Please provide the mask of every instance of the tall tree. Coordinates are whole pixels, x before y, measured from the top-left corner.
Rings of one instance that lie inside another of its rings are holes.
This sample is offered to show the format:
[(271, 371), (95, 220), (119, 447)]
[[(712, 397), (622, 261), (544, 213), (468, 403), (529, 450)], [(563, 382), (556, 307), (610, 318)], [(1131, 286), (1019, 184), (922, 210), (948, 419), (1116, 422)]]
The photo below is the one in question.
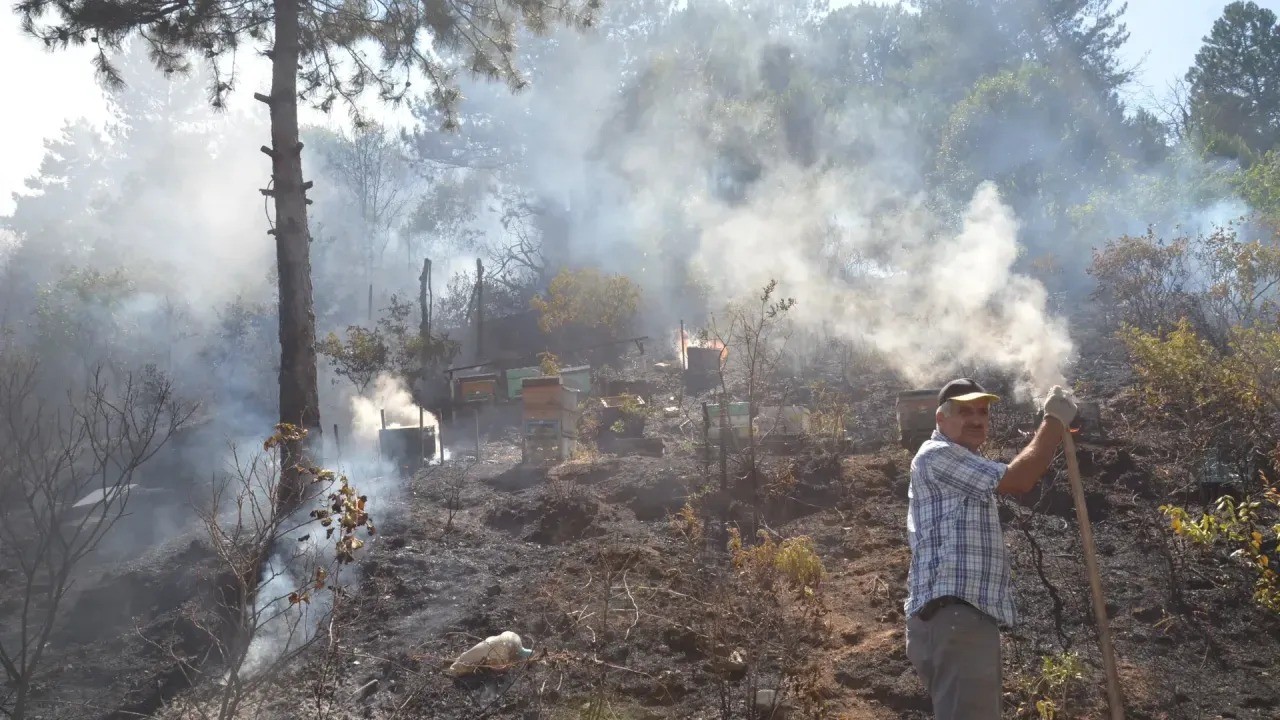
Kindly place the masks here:
[(1226, 6), (1222, 15), (1214, 24), (1186, 77), (1190, 87), (1192, 121), (1205, 140), (1210, 150), (1220, 154), (1246, 159), (1264, 153), (1275, 146), (1280, 137), (1280, 26), (1275, 13), (1252, 2), (1236, 1)]
[[(399, 101), (408, 91), (415, 73), (427, 77), (434, 102), (444, 110), (443, 125), (451, 128), (456, 122), (453, 111), (460, 97), (455, 81), (460, 65), (485, 78), (505, 80), (513, 90), (525, 84), (512, 59), (517, 32), (523, 27), (538, 33), (559, 22), (583, 27), (591, 21), (600, 0), (477, 0), (463, 4), (437, 0), (353, 4), (320, 0), (212, 0), (196, 3), (149, 0), (21, 0), (16, 4), (25, 31), (55, 48), (92, 43), (99, 47), (95, 62), (99, 77), (110, 86), (124, 83), (108, 56), (135, 35), (148, 46), (158, 67), (165, 72), (186, 72), (192, 56), (210, 59), (213, 69), (209, 96), (217, 108), (235, 87), (234, 56), (244, 43), (256, 46), (273, 62), (270, 93), (253, 95), (269, 106), (271, 145), (263, 150), (272, 160), (272, 184), (265, 192), (274, 200), (276, 225), (270, 232), (276, 240), (280, 324), (280, 420), (308, 429), (314, 441), (320, 430), (306, 188), (302, 172), (298, 119), (300, 99), (327, 111), (339, 100), (355, 109), (365, 90), (371, 87), (382, 100)], [(302, 499), (302, 477), (291, 474), (279, 511), (289, 512)], [(286, 449), (285, 468), (292, 468), (305, 458), (308, 448), (296, 442)], [(380, 50), (379, 61), (370, 60), (368, 49)]]
[[(918, 3), (922, 27), (919, 36), (912, 39), (911, 54), (920, 57), (914, 71), (921, 86), (956, 103), (975, 82), (1033, 63), (1054, 68), (1055, 73), (1072, 78), (1072, 83), (1090, 87), (1094, 96), (1105, 96), (1129, 79), (1132, 72), (1122, 66), (1117, 53), (1129, 35), (1121, 19), (1126, 8), (1124, 4), (1114, 7), (1113, 0), (922, 0)], [(1093, 96), (1081, 99), (1095, 103)]]
[[(381, 268), (386, 251), (405, 215), (416, 188), (400, 139), (379, 123), (371, 123), (350, 133), (318, 131), (303, 134), (313, 136), (327, 175), (337, 180), (330, 215), (346, 216), (354, 220), (336, 231), (349, 234), (344, 243), (359, 254), (358, 263), (364, 270), (363, 288), (374, 282), (375, 271)], [(352, 269), (348, 262), (343, 269), (348, 275)], [(410, 267), (413, 258), (406, 258)]]

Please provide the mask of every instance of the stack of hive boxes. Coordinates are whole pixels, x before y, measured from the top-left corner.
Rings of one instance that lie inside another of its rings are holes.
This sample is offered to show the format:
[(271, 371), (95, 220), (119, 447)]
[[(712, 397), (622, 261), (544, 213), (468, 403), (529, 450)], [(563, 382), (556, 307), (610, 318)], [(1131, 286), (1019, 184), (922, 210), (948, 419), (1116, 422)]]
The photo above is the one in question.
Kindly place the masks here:
[(522, 423), (522, 463), (527, 464), (545, 464), (563, 461), (572, 456), (577, 446), (577, 429), (580, 412), (580, 391), (574, 388), (566, 387), (559, 376), (523, 377), (522, 386), (523, 418)]

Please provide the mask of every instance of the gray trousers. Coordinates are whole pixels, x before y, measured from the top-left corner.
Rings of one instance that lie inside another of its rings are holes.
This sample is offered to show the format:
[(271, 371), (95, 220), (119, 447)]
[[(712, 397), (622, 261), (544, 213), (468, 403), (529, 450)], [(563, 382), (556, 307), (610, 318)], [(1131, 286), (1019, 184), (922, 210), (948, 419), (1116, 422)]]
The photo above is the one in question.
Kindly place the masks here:
[(906, 652), (932, 701), (935, 720), (1000, 720), (1002, 708), (1002, 662), (1000, 630), (995, 620), (970, 605), (954, 604), (940, 609), (926, 621), (916, 617), (909, 618), (906, 627)]

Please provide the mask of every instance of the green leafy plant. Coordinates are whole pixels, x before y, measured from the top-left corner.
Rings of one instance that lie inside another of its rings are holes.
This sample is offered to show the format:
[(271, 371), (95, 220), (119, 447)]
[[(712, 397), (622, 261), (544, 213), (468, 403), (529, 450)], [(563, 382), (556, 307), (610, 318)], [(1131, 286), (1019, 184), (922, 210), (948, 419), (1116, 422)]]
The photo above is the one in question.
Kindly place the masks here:
[(626, 331), (638, 311), (641, 293), (639, 286), (622, 274), (607, 275), (592, 267), (579, 270), (563, 270), (552, 279), (546, 295), (535, 296), (530, 303), (540, 314), (539, 325), (543, 332), (550, 333), (573, 327), (606, 331), (616, 337)]
[(1280, 539), (1280, 493), (1273, 487), (1267, 487), (1259, 499), (1248, 495), (1239, 502), (1228, 495), (1218, 499), (1211, 510), (1194, 517), (1185, 508), (1164, 504), (1159, 511), (1169, 518), (1171, 530), (1178, 536), (1199, 547), (1227, 546), (1234, 549), (1231, 556), (1251, 568), (1255, 572), (1254, 600), (1258, 605), (1272, 612), (1280, 613), (1280, 577), (1277, 573), (1277, 565), (1280, 561), (1277, 550)]
[(555, 376), (560, 374), (561, 368), (558, 357), (549, 351), (547, 351), (539, 354), (539, 368), (541, 373), (546, 376)]
[(1022, 679), (1021, 689), (1026, 699), (1018, 708), (1018, 717), (1033, 717), (1039, 720), (1055, 720), (1066, 707), (1068, 698), (1073, 691), (1079, 688), (1085, 677), (1083, 663), (1076, 652), (1065, 652), (1060, 654), (1044, 656), (1041, 660), (1040, 672), (1032, 677)]
[(741, 534), (733, 527), (730, 531), (729, 549), (734, 567), (749, 574), (764, 586), (780, 585), (795, 591), (803, 598), (815, 599), (826, 574), (821, 558), (816, 552), (811, 538), (804, 536), (788, 537), (779, 542), (764, 530), (759, 533), (760, 543), (749, 547), (743, 544)]
[(359, 394), (363, 394), (376, 376), (388, 369), (391, 353), (385, 339), (380, 332), (353, 325), (347, 328), (345, 339), (331, 332), (318, 343), (317, 352), (328, 359), (330, 364), (338, 375), (349, 380)]
[(379, 374), (390, 373), (408, 381), (419, 374), (423, 361), (441, 360), (446, 361), (454, 356), (460, 346), (446, 335), (423, 338), (418, 329), (410, 324), (412, 306), (393, 295), (373, 329), (356, 325), (348, 326), (345, 339), (331, 332), (317, 344), (317, 352), (327, 359), (338, 375), (350, 380), (358, 393), (362, 394)]

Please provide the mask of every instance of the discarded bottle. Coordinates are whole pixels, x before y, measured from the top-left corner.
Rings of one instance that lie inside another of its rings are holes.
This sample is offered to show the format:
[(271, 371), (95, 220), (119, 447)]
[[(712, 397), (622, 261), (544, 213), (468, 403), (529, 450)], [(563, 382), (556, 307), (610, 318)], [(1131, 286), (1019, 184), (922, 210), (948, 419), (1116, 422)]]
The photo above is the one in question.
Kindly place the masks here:
[(488, 637), (459, 656), (449, 668), (447, 672), (455, 677), (473, 672), (480, 667), (502, 669), (519, 660), (527, 659), (533, 654), (533, 650), (524, 648), (520, 635), (510, 631), (506, 631), (498, 635)]

